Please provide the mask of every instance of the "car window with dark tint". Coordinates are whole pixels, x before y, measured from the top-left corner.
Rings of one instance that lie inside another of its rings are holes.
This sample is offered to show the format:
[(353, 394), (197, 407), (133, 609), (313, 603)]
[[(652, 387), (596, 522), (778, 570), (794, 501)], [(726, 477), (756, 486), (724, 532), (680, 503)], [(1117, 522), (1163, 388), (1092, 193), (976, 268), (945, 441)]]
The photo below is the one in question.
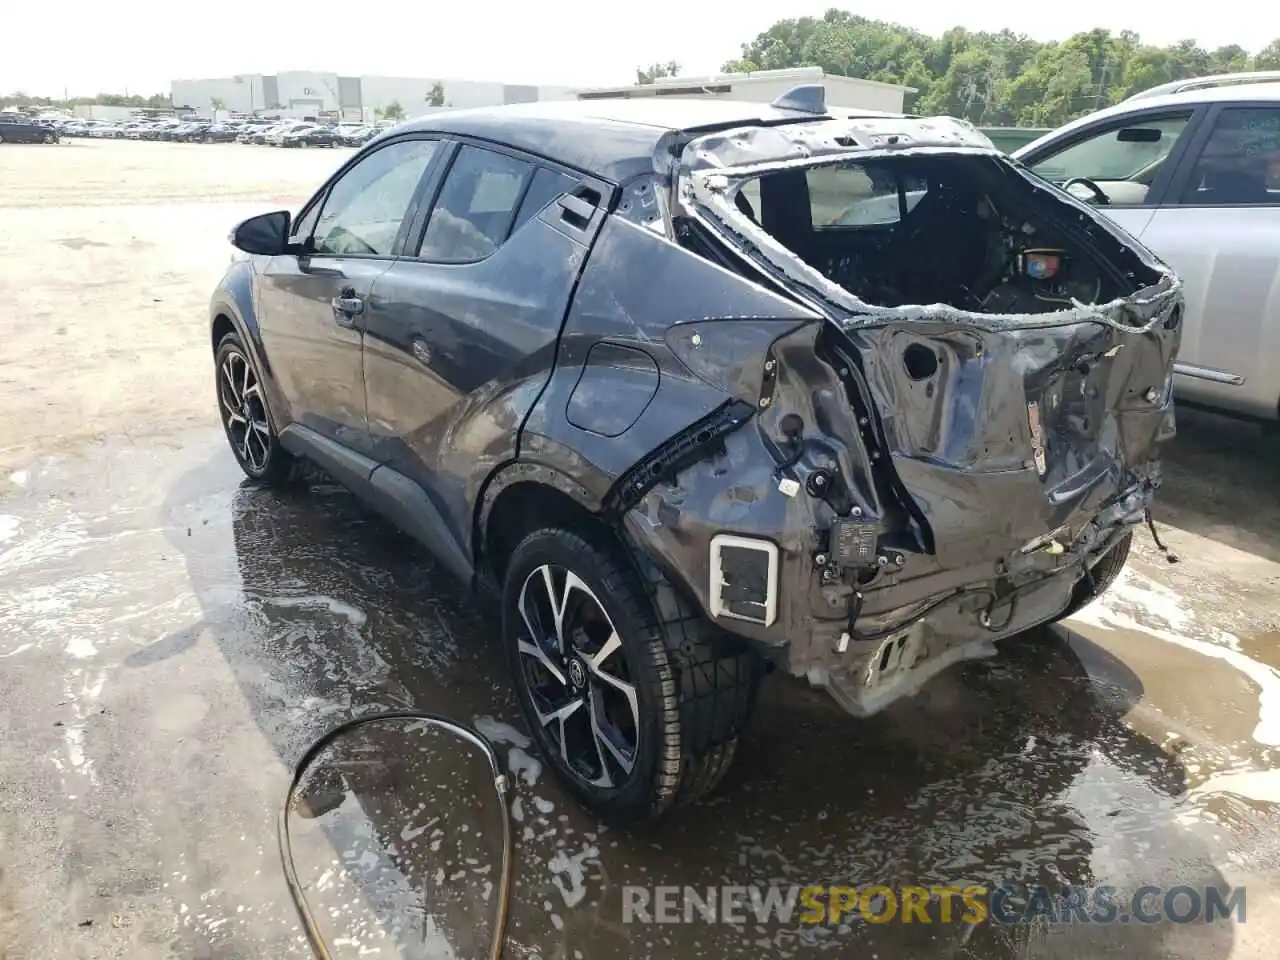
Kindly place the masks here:
[(514, 220), (511, 232), (518, 230), (525, 222), (538, 214), (560, 196), (573, 190), (580, 183), (577, 179), (561, 172), (545, 168), (538, 168), (535, 173)]
[(398, 232), (414, 194), (438, 145), (436, 140), (408, 140), (394, 143), (373, 152), (344, 174), (332, 187), (324, 203), (314, 231), (314, 252), (318, 254), (345, 255), (391, 255)]
[(1280, 107), (1225, 108), (1216, 119), (1181, 198), (1183, 204), (1200, 204), (1256, 205), (1280, 202)]
[(449, 171), (428, 222), (418, 254), (421, 259), (437, 262), (472, 262), (483, 259), (495, 252), (508, 235), (531, 165), (515, 158), (473, 146), (463, 146), (459, 150)]

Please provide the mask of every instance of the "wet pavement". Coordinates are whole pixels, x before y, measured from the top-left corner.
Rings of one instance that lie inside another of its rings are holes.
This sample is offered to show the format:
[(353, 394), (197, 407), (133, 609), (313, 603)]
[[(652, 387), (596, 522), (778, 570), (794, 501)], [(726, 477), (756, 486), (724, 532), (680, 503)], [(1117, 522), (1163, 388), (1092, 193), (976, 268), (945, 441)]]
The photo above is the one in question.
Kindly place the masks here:
[[(0, 516), (0, 958), (309, 957), (283, 882), (274, 829), (293, 766), (312, 739), (346, 718), (385, 709), (423, 709), (474, 724), (495, 742), (518, 791), (510, 956), (544, 958), (834, 956), (863, 958), (1274, 957), (1280, 944), (1280, 500), (1276, 461), (1255, 427), (1188, 415), (1172, 453), (1159, 519), (1182, 563), (1167, 567), (1142, 533), (1131, 568), (1111, 594), (1065, 627), (1039, 630), (944, 675), (915, 698), (861, 723), (797, 681), (770, 679), (731, 776), (710, 801), (640, 831), (607, 830), (573, 805), (544, 772), (522, 733), (496, 642), (493, 604), (469, 599), (414, 546), (324, 481), (279, 494), (244, 486), (216, 426), (145, 442), (111, 441), (31, 463), (9, 477)], [(296, 868), (335, 957), (483, 956), (498, 895), (499, 814), (482, 758), (459, 742), (414, 723), (366, 726), (322, 755), (292, 822)], [(814, 927), (792, 922), (624, 923), (624, 886), (995, 884), (1247, 887), (1247, 922), (1024, 926), (848, 922)]]

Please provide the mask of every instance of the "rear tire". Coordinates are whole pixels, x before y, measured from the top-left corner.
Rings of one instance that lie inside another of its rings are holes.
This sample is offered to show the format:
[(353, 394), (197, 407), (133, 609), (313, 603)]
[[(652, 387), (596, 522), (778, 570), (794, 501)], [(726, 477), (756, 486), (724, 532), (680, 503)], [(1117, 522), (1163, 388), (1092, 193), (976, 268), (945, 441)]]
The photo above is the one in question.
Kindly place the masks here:
[(255, 369), (249, 361), (249, 352), (235, 332), (225, 335), (219, 343), (215, 356), (216, 391), (219, 416), (233, 454), (246, 476), (254, 482), (271, 486), (283, 486), (299, 476), (299, 462), (279, 444), (276, 427)]
[(1075, 614), (1104, 593), (1118, 578), (1126, 563), (1132, 546), (1133, 533), (1129, 532), (1098, 559), (1094, 563), (1090, 569), (1091, 577), (1082, 577), (1075, 586), (1071, 600), (1065, 610), (1055, 620), (1062, 620)]
[(680, 602), (665, 582), (656, 585), (665, 600), (656, 598), (605, 535), (549, 527), (527, 535), (515, 549), (507, 565), (503, 594), (503, 646), (523, 714), (544, 759), (566, 790), (604, 821), (620, 825), (656, 819), (677, 803), (696, 801), (711, 792), (729, 769), (740, 733), (749, 719), (762, 670), (759, 659)]

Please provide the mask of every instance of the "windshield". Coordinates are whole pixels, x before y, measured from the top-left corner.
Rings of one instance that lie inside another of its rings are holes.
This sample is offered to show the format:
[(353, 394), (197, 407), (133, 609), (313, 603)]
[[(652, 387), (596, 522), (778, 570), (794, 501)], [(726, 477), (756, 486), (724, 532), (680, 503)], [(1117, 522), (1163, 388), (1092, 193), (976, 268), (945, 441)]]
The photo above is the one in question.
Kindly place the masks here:
[(1113, 126), (1102, 132), (1090, 135), (1030, 164), (1030, 169), (1040, 177), (1059, 184), (1074, 178), (1083, 178), (1098, 182), (1127, 182), (1150, 185), (1189, 120), (1188, 115), (1154, 120), (1124, 122), (1122, 126)]

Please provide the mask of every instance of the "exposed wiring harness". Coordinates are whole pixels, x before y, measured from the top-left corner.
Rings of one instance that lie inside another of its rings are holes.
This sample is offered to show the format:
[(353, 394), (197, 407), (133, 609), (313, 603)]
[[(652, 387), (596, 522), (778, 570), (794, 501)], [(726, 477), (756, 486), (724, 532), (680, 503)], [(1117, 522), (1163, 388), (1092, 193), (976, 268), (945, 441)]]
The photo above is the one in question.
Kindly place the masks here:
[(490, 767), (502, 819), (502, 858), (492, 942), (488, 956), (492, 960), (500, 960), (505, 945), (513, 865), (513, 848), (509, 799), (509, 786), (492, 745), (476, 731), (453, 720), (420, 711), (391, 711), (354, 718), (328, 731), (309, 747), (298, 762), (279, 817), (277, 831), (281, 860), (289, 892), (308, 941), (317, 960), (333, 960), (333, 956), (323, 938), (307, 901), (293, 861), (288, 817), (294, 805), (296, 793), (307, 771), (320, 753), (341, 737), (362, 726), (388, 721), (414, 721), (441, 729), (465, 740), (480, 750)]
[(1144, 521), (1150, 533), (1155, 546), (1164, 554), (1167, 562), (1171, 564), (1179, 562), (1179, 557), (1163, 543), (1158, 533), (1149, 507), (1144, 510)]

